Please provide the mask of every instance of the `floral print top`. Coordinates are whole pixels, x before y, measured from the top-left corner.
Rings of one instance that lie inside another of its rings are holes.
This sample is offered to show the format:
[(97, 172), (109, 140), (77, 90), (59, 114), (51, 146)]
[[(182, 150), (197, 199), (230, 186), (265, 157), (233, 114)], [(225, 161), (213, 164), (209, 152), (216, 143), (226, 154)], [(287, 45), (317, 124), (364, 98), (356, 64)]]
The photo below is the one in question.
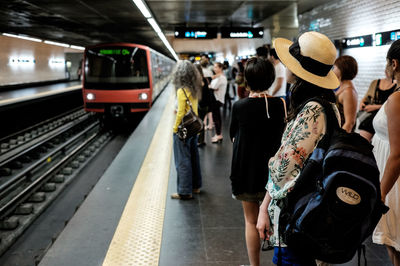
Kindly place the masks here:
[[(283, 134), (280, 147), (275, 156), (270, 159), (269, 164), (269, 179), (266, 188), (272, 199), (268, 208), (269, 215), (273, 226), (273, 235), (270, 240), (274, 246), (279, 245), (278, 238), (278, 221), (280, 209), (277, 205), (277, 200), (286, 197), (287, 193), (293, 188), (306, 160), (315, 148), (324, 135), (326, 128), (325, 117), (322, 106), (318, 102), (309, 101), (294, 119), (289, 122)], [(337, 108), (333, 107), (337, 115), (338, 115)], [(281, 246), (285, 246), (284, 243), (281, 242)]]

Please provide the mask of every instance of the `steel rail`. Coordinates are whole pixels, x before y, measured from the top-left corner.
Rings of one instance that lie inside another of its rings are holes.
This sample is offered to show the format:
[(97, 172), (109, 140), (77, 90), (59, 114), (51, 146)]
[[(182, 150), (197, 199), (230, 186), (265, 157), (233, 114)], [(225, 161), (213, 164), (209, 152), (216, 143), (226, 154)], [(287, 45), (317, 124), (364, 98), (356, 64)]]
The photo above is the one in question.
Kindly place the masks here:
[(46, 182), (51, 178), (53, 174), (57, 171), (72, 158), (78, 153), (94, 139), (101, 133), (96, 132), (87, 139), (81, 144), (71, 151), (68, 155), (58, 162), (44, 173), (42, 174), (26, 187), (16, 195), (4, 205), (0, 207), (0, 219), (4, 218), (8, 215), (13, 212), (16, 207), (27, 199), (34, 193)]
[(46, 162), (49, 157), (51, 157), (67, 147), (80, 138), (89, 131), (93, 129), (95, 127), (99, 125), (99, 124), (98, 120), (90, 126), (64, 143), (58, 147), (54, 150), (48, 153), (31, 165), (4, 183), (0, 185), (0, 193), (4, 193), (2, 192), (7, 189), (20, 179), (26, 177), (31, 172), (39, 166), (45, 162)]
[(74, 120), (63, 126), (58, 128), (51, 132), (49, 132), (17, 148), (5, 153), (0, 156), (0, 167), (4, 166), (8, 163), (24, 155), (38, 147), (51, 140), (61, 135), (72, 128), (86, 121), (91, 115), (87, 114), (75, 120)]

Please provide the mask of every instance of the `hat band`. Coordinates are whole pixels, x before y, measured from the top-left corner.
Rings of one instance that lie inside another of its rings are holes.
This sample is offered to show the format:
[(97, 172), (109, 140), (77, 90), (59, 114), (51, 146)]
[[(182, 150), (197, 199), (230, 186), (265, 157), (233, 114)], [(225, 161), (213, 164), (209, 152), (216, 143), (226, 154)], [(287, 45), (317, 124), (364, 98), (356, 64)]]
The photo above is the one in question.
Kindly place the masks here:
[(301, 55), (301, 50), (298, 42), (294, 42), (289, 48), (289, 53), (298, 60), (302, 67), (313, 74), (320, 76), (327, 76), (327, 75), (332, 68), (332, 65), (328, 65), (315, 60), (309, 57)]

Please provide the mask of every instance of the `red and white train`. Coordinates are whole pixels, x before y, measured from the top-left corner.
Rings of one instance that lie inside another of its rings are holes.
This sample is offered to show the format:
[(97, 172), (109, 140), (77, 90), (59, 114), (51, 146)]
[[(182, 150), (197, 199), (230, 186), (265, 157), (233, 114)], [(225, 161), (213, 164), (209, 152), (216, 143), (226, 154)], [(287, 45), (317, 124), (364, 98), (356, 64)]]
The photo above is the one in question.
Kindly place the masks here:
[(127, 43), (115, 43), (113, 44), (103, 44), (87, 47), (84, 52), (83, 69), (83, 91), (84, 107), (86, 111), (98, 112), (115, 117), (123, 117), (135, 112), (141, 112), (149, 110), (153, 102), (161, 92), (169, 81), (169, 77), (176, 62), (146, 46)]

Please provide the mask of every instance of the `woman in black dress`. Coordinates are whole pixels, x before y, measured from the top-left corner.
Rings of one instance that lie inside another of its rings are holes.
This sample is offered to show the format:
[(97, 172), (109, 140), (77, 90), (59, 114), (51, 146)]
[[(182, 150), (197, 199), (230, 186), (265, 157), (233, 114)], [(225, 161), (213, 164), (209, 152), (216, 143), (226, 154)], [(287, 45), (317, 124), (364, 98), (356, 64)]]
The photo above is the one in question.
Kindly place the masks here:
[(265, 188), (268, 178), (268, 160), (275, 154), (279, 147), (285, 123), (286, 108), (285, 103), (281, 98), (269, 96), (266, 92), (273, 82), (275, 77), (274, 68), (270, 62), (257, 58), (252, 58), (247, 62), (244, 74), (250, 93), (248, 98), (241, 99), (233, 105), (230, 129), (230, 137), (233, 142), (233, 154), (231, 172), (232, 196), (236, 199), (242, 201), (243, 208), (245, 219), (246, 241), (248, 254), (251, 265), (256, 266), (260, 264), (260, 240), (256, 227), (259, 208), (259, 204), (263, 199), (265, 195)]

